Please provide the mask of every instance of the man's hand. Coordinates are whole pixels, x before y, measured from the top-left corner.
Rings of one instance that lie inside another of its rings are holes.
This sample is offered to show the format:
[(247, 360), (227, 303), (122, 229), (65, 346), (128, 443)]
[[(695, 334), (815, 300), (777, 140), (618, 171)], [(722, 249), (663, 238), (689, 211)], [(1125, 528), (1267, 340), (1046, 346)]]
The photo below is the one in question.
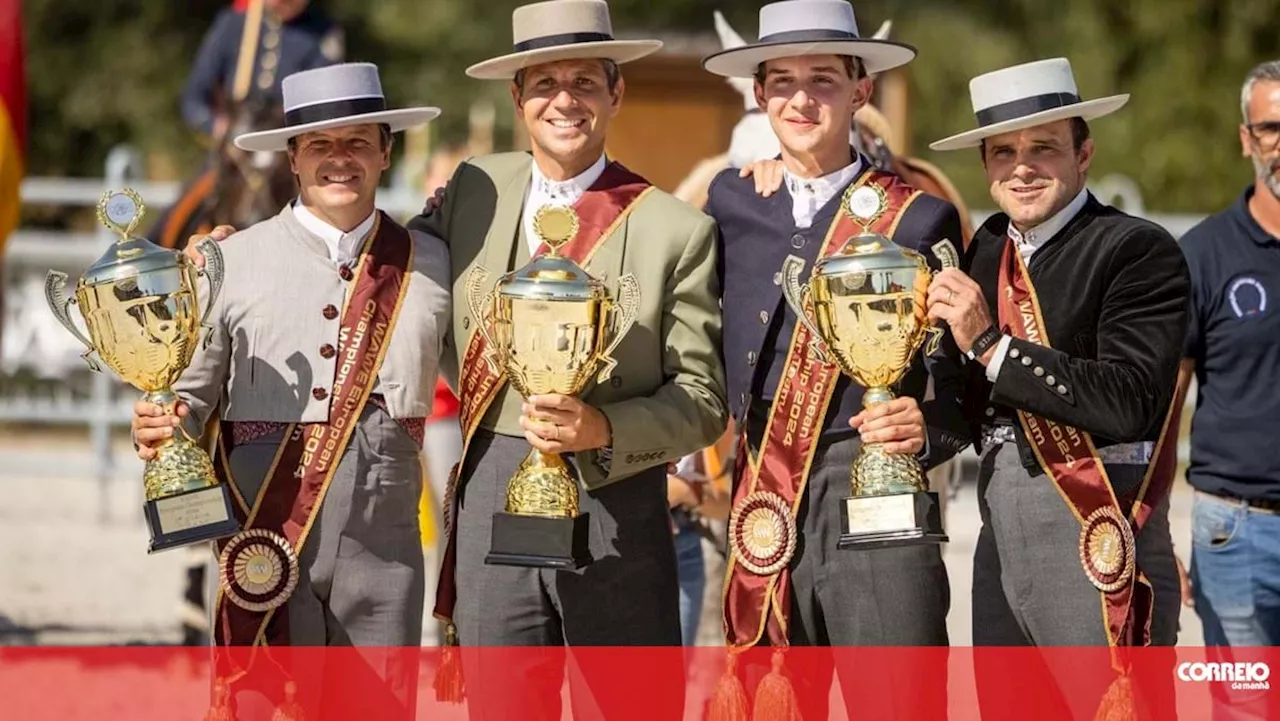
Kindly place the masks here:
[(1186, 568), (1180, 558), (1175, 553), (1175, 559), (1179, 580), (1181, 601), (1184, 605), (1188, 607), (1194, 608), (1195, 603), (1194, 594), (1194, 588)]
[[(936, 274), (929, 287), (927, 299), (927, 310), (929, 318), (946, 322), (960, 350), (967, 353), (972, 347), (974, 342), (992, 323), (991, 315), (979, 284), (957, 269), (947, 268)], [(995, 350), (994, 346), (981, 356), (981, 362), (985, 365), (989, 362)]]
[[(205, 264), (205, 256), (196, 248), (196, 244), (207, 236), (198, 234), (190, 236), (184, 250), (185, 257), (198, 268), (203, 268)], [(218, 225), (206, 235), (219, 242), (223, 241), (236, 232), (235, 228), (229, 225)]]
[(750, 163), (740, 170), (740, 177), (753, 177), (757, 194), (765, 198), (769, 197), (781, 187), (783, 180), (783, 164), (780, 160), (770, 159), (765, 159)]
[(607, 419), (602, 412), (574, 397), (556, 394), (530, 396), (522, 406), (523, 415), (520, 420), (521, 427), (525, 430), (525, 438), (536, 448), (545, 453), (567, 453), (591, 450), (611, 445), (611, 429)]
[(881, 443), (887, 453), (917, 454), (924, 448), (925, 438), (925, 426), (923, 416), (916, 399), (908, 397), (903, 397), (865, 409), (850, 420), (850, 425), (859, 431), (864, 444)]
[(157, 457), (157, 448), (173, 437), (183, 418), (188, 415), (189, 409), (186, 403), (179, 401), (175, 407), (176, 415), (166, 413), (160, 405), (140, 400), (134, 403), (132, 426), (132, 435), (138, 447), (137, 454), (140, 459), (149, 461)]

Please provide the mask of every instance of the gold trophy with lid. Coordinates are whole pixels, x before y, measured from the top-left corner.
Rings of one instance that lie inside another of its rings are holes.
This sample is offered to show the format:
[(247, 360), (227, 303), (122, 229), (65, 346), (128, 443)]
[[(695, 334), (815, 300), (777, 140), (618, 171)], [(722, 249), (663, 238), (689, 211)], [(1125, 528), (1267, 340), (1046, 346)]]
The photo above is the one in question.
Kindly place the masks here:
[[(544, 206), (535, 215), (534, 232), (551, 250), (516, 271), (503, 275), (486, 297), (483, 291), (488, 275), (481, 267), (474, 268), (466, 286), (467, 303), (487, 344), (484, 360), (497, 372), (502, 372), (523, 398), (545, 394), (580, 395), (592, 381), (607, 382), (617, 364), (612, 355), (639, 315), (640, 297), (638, 281), (630, 274), (619, 278), (617, 297), (611, 297), (603, 282), (589, 274), (574, 261), (559, 254), (559, 249), (578, 234), (578, 218), (572, 207)], [(583, 567), (591, 562), (587, 546), (588, 518), (579, 512), (579, 483), (561, 456), (532, 449), (508, 483), (505, 510), (494, 517), (489, 564), (566, 569)]]
[[(83, 355), (92, 371), (102, 372), (94, 354), (126, 382), (147, 394), (143, 398), (173, 414), (178, 398), (172, 387), (193, 360), (199, 337), (223, 282), (223, 262), (217, 243), (208, 237), (197, 245), (207, 258), (204, 271), (197, 270), (181, 252), (166, 249), (133, 234), (146, 210), (137, 192), (127, 189), (106, 192), (98, 206), (98, 220), (119, 235), (117, 242), (78, 279), (73, 297), (67, 297), (67, 274), (52, 270), (46, 276), (45, 297), (54, 315), (88, 350)], [(150, 531), (149, 553), (233, 535), (240, 527), (233, 514), (229, 489), (215, 479), (210, 456), (179, 426), (172, 437), (157, 448), (157, 458), (147, 462), (144, 471), (145, 515)], [(211, 293), (203, 317), (198, 313), (197, 276), (207, 276)], [(77, 305), (89, 334), (87, 338), (71, 319), (70, 306)]]
[[(943, 333), (927, 319), (925, 301), (933, 274), (924, 256), (869, 229), (889, 207), (886, 192), (873, 182), (846, 190), (841, 207), (863, 230), (859, 235), (848, 239), (840, 250), (816, 261), (809, 283), (800, 283), (804, 259), (789, 256), (782, 266), (784, 297), (811, 334), (811, 347), (818, 357), (835, 364), (842, 372), (867, 389), (862, 399), (865, 409), (894, 399), (892, 388), (909, 369), (916, 352), (928, 341), (925, 354), (933, 354)], [(843, 525), (839, 548), (871, 548), (914, 543), (934, 543), (948, 541), (942, 526), (939, 502), (918, 460), (912, 455), (886, 452), (881, 444), (871, 443), (860, 447), (851, 468), (852, 495), (842, 501), (841, 512)], [(958, 255), (949, 241), (943, 240), (932, 248), (944, 268), (958, 266)]]

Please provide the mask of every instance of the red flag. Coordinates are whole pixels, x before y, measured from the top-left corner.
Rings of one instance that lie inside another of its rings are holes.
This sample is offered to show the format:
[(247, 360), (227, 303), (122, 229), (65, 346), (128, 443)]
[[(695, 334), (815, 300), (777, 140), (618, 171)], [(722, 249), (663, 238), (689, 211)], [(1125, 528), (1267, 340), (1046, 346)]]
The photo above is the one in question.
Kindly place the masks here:
[(24, 170), (24, 154), (26, 147), (26, 98), (23, 42), (19, 0), (0, 0), (0, 251), (6, 238), (17, 224), (20, 204), (20, 185)]

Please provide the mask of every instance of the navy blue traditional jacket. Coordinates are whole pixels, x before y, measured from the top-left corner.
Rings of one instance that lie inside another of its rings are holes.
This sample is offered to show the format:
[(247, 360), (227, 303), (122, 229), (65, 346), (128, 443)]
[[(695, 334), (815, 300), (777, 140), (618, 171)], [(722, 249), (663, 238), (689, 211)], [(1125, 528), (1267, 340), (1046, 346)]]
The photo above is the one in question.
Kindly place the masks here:
[[(774, 397), (797, 319), (781, 293), (781, 267), (790, 254), (806, 260), (801, 278), (808, 278), (841, 203), (843, 188), (818, 212), (809, 228), (797, 229), (792, 212), (792, 199), (785, 185), (767, 199), (757, 195), (752, 178), (739, 178), (737, 168), (721, 172), (711, 184), (705, 211), (717, 221), (720, 235), (718, 270), (722, 289), (723, 349), (728, 397), (732, 413), (755, 446), (763, 432), (768, 408)], [(958, 351), (948, 332), (936, 355), (926, 358), (922, 351), (916, 355), (912, 367), (894, 389), (895, 395), (915, 397), (921, 403), (929, 430), (928, 452), (921, 462), (927, 467), (943, 462), (970, 443), (961, 410), (964, 382)], [(921, 195), (903, 211), (892, 240), (924, 254), (936, 271), (940, 266), (931, 246), (947, 238), (961, 252), (961, 228), (958, 212), (950, 203), (930, 195)], [(848, 421), (861, 410), (864, 389), (842, 374), (823, 426), (824, 437), (853, 434)], [(933, 398), (926, 403), (925, 395), (930, 373), (934, 381)], [(862, 168), (872, 168), (871, 162), (863, 157)]]

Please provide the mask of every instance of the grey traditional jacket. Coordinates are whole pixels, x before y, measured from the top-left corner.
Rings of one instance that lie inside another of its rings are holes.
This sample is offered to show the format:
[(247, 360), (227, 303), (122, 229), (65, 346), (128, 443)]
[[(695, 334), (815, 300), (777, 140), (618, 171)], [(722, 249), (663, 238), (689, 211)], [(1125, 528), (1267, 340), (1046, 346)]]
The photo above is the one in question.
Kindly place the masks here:
[[(219, 245), (225, 261), (225, 281), (210, 315), (211, 337), (207, 348), (202, 346), (175, 388), (191, 409), (187, 429), (197, 436), (215, 409), (225, 421), (322, 422), (328, 420), (337, 362), (339, 318), (348, 284), (330, 257), (325, 242), (298, 223), (290, 206), (278, 215), (233, 235)], [(390, 415), (398, 419), (430, 416), (445, 331), (451, 317), (448, 248), (439, 240), (419, 231), (411, 231), (415, 249), (408, 290), (393, 330), (374, 391), (384, 396)], [(205, 304), (210, 288), (205, 280), (200, 281), (200, 304)]]

